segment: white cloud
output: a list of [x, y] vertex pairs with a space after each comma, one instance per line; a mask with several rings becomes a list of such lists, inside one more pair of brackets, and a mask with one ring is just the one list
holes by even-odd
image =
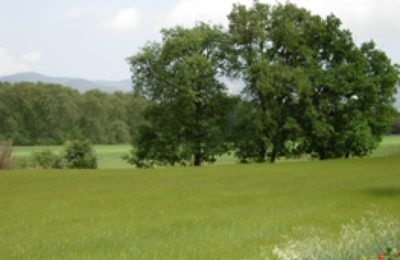
[[[353, 33], [357, 42], [366, 41], [372, 39], [383, 42], [395, 41], [399, 44], [400, 36], [400, 23], [396, 22], [400, 8], [400, 1], [396, 0], [354, 0], [350, 1], [346, 0], [289, 0], [289, 1], [307, 9], [313, 13], [324, 16], [333, 13], [342, 20], [344, 28], [350, 29]], [[252, 4], [254, 0], [180, 0], [167, 14], [162, 16], [157, 19], [157, 27], [169, 27], [177, 25], [192, 26], [198, 21], [202, 21], [222, 24], [227, 25], [227, 16], [231, 10], [234, 3], [240, 3], [248, 6]], [[262, 0], [261, 2], [272, 4], [279, 2], [285, 3], [287, 0]]]
[[0, 75], [7, 75], [20, 72], [28, 71], [32, 70], [33, 66], [42, 58], [41, 52], [32, 52], [19, 55], [15, 55], [11, 53], [5, 49], [0, 47]]
[[78, 18], [82, 16], [83, 16], [83, 15], [87, 10], [87, 8], [80, 7], [76, 7], [74, 8], [73, 8], [69, 10], [65, 13], [66, 16], [72, 18]]
[[23, 54], [20, 55], [20, 59], [28, 63], [34, 63], [40, 61], [42, 58], [42, 54], [40, 52], [36, 51], [35, 52], [31, 52]]
[[400, 39], [400, 23], [396, 22], [400, 8], [400, 1], [394, 0], [354, 0], [350, 1], [346, 0], [337, 0], [333, 1], [327, 0], [291, 0], [295, 3], [310, 10], [314, 13], [324, 16], [333, 13], [342, 20], [344, 28], [351, 30], [357, 42], [367, 41], [373, 39], [383, 44], [392, 41], [399, 43]]
[[140, 17], [140, 16], [138, 12], [135, 8], [127, 8], [119, 11], [115, 16], [105, 23], [105, 27], [113, 31], [120, 32], [131, 32], [136, 30], [139, 23]]
[[209, 22], [216, 24], [227, 24], [227, 16], [231, 10], [233, 4], [239, 2], [246, 5], [251, 5], [253, 1], [251, 0], [244, 0], [240, 1], [234, 0], [217, 0], [219, 1], [211, 0], [182, 0], [164, 16], [159, 18], [157, 26], [160, 27], [171, 27], [176, 25], [193, 26], [196, 22], [200, 21]]

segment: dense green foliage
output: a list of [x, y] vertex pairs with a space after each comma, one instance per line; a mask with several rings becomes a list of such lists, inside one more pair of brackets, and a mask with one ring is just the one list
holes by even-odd
[[138, 134], [134, 140], [134, 149], [130, 161], [141, 167], [151, 165], [156, 163], [173, 165], [178, 163], [185, 164], [192, 160], [194, 165], [198, 166], [205, 162], [214, 162], [216, 156], [226, 152], [228, 148], [226, 141], [226, 128], [228, 124], [228, 113], [233, 104], [227, 95], [225, 86], [219, 79], [220, 45], [224, 36], [219, 27], [214, 27], [204, 24], [200, 24], [192, 29], [186, 29], [179, 27], [162, 31], [163, 35], [162, 43], [151, 43], [143, 48], [139, 53], [129, 59], [131, 66], [133, 80], [136, 93], [146, 96], [153, 101], [146, 110], [144, 116], [147, 122], [139, 127]]
[[0, 138], [9, 138], [13, 140], [15, 145], [47, 145], [62, 144], [68, 140], [79, 139], [88, 139], [92, 142], [103, 144], [128, 143], [130, 139], [130, 132], [138, 116], [136, 110], [140, 111], [145, 102], [128, 93], [117, 92], [110, 94], [97, 90], [91, 90], [83, 94], [75, 90], [58, 85], [39, 83], [31, 83], [27, 82], [12, 84], [0, 82]]
[[67, 168], [76, 169], [97, 169], [97, 158], [94, 151], [90, 141], [86, 140], [84, 141], [68, 141], [64, 146], [64, 151], [62, 155], [62, 159], [66, 161], [65, 162]]
[[49, 149], [45, 149], [45, 150], [38, 152], [34, 152], [31, 157], [31, 161], [32, 167], [37, 168], [45, 169], [58, 168], [65, 168], [63, 161], [62, 163], [62, 158], [50, 150]]
[[253, 139], [243, 145], [242, 139], [237, 143], [238, 155], [243, 159], [254, 159], [262, 162], [268, 156], [273, 163], [278, 156], [287, 156], [297, 152], [307, 153], [322, 159], [365, 155], [371, 152], [377, 145], [393, 119], [394, 111], [393, 105], [398, 79], [398, 69], [382, 51], [377, 50], [372, 42], [362, 44], [361, 47], [356, 46], [349, 31], [342, 29], [340, 20], [333, 15], [322, 18], [292, 4], [278, 4], [274, 6], [257, 2], [249, 8], [243, 5], [235, 5], [229, 16], [229, 40], [226, 47], [227, 70], [230, 75], [238, 77], [245, 82], [244, 95], [252, 103], [251, 118]]
[[[262, 162], [268, 158], [272, 163], [279, 157], [292, 157], [306, 154], [322, 159], [369, 155], [376, 147], [388, 130], [395, 114], [394, 97], [399, 77], [399, 70], [382, 51], [377, 50], [373, 42], [363, 43], [360, 47], [355, 44], [349, 31], [341, 28], [341, 21], [333, 15], [322, 18], [292, 4], [278, 4], [273, 6], [255, 1], [252, 7], [236, 4], [229, 15], [229, 28], [226, 32], [222, 27], [214, 27], [201, 23], [190, 29], [178, 27], [163, 31], [163, 42], [147, 44], [138, 54], [129, 59], [135, 91], [151, 99], [153, 103], [145, 112], [146, 124], [140, 126], [130, 161], [140, 167], [157, 163], [166, 164], [184, 163], [194, 158], [194, 165], [200, 165], [202, 161], [214, 161], [217, 155], [233, 148], [237, 157], [243, 162], [252, 160]], [[223, 74], [244, 81], [242, 100], [227, 97], [219, 80]]]
[[288, 237], [292, 239], [304, 239], [314, 230], [324, 229], [328, 235], [337, 235], [343, 224], [347, 224], [353, 220], [358, 221], [368, 212], [375, 212], [377, 217], [391, 215], [396, 219], [400, 219], [400, 160], [399, 156], [375, 158], [282, 163], [275, 164], [215, 165], [200, 168], [183, 167], [143, 170], [84, 170], [10, 171], [0, 173], [0, 255], [5, 259], [227, 259], [259, 259], [263, 250], [270, 254], [273, 246], [286, 242]]

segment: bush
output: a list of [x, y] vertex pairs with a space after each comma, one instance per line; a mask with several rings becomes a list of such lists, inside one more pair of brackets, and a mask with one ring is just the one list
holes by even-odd
[[59, 156], [58, 156], [51, 151], [49, 150], [43, 150], [45, 151], [37, 152], [32, 154], [32, 162], [35, 167], [37, 167], [45, 169], [55, 168], [59, 168], [61, 167], [56, 167], [60, 159]]
[[56, 154], [50, 150], [46, 150], [39, 152], [34, 152], [31, 156], [27, 157], [23, 157], [13, 158], [12, 163], [12, 168], [20, 169], [31, 168], [54, 169], [62, 169], [66, 168], [77, 169], [93, 169], [97, 168], [97, 159], [94, 153], [91, 145], [89, 141], [68, 141], [64, 146], [64, 150], [61, 156]]
[[12, 152], [13, 152], [12, 141], [10, 140], [2, 140], [4, 141], [0, 141], [0, 170], [5, 169], [9, 169], [10, 167]]
[[63, 157], [65, 160], [67, 167], [73, 169], [97, 169], [97, 159], [91, 144], [89, 140], [84, 141], [68, 141], [64, 146], [64, 153]]
[[55, 161], [52, 167], [54, 169], [63, 169], [68, 167], [68, 165], [66, 159], [64, 157], [58, 156]]
[[23, 169], [34, 168], [35, 166], [32, 160], [32, 157], [30, 156], [24, 156], [20, 157], [13, 157], [11, 163], [11, 167], [9, 168], [16, 169]]

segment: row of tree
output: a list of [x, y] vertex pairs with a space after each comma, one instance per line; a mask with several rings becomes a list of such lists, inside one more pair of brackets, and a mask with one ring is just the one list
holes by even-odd
[[0, 139], [12, 139], [15, 145], [45, 145], [64, 144], [67, 140], [88, 139], [93, 143], [104, 144], [129, 143], [131, 132], [139, 121], [140, 112], [147, 103], [142, 99], [136, 98], [130, 93], [117, 92], [110, 94], [97, 90], [88, 91], [82, 94], [75, 90], [58, 85], [39, 83], [22, 82], [13, 84], [7, 83], [0, 83]]
[[[180, 27], [162, 30], [162, 41], [149, 43], [128, 60], [130, 64], [135, 93], [152, 101], [144, 113], [145, 122], [139, 126], [133, 140], [133, 150], [129, 161], [141, 167], [157, 164], [186, 164], [191, 162], [196, 166], [215, 160], [217, 156], [229, 151], [235, 151], [237, 157], [244, 161], [274, 161], [278, 158], [306, 154], [322, 159], [365, 155], [375, 148], [392, 121], [395, 111], [393, 105], [399, 74], [398, 67], [392, 64], [389, 58], [370, 41], [358, 47], [354, 42], [350, 31], [342, 29], [340, 20], [333, 15], [322, 18], [292, 4], [280, 4], [273, 6], [255, 1], [251, 7], [237, 4], [228, 16], [229, 28], [200, 23], [191, 29]], [[242, 81], [245, 88], [240, 97], [230, 97], [223, 81], [224, 76]]]

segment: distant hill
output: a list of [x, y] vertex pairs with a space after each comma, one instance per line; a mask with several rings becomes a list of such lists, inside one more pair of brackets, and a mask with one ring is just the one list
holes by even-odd
[[34, 82], [39, 82], [48, 83], [59, 84], [79, 90], [80, 92], [84, 92], [91, 89], [99, 89], [111, 93], [116, 91], [120, 91], [127, 92], [132, 90], [131, 83], [129, 79], [118, 81], [113, 81], [97, 80], [93, 81], [80, 78], [64, 77], [52, 77], [45, 75], [33, 72], [28, 72], [26, 73], [20, 73], [8, 76], [0, 77], [0, 81], [5, 81], [13, 83], [25, 81]]
[[[37, 82], [52, 83], [59, 84], [73, 88], [79, 90], [80, 92], [84, 92], [91, 89], [99, 89], [111, 93], [116, 91], [120, 91], [127, 92], [132, 90], [131, 82], [129, 79], [118, 81], [92, 80], [88, 80], [80, 78], [64, 77], [52, 77], [37, 73], [33, 72], [29, 72], [25, 73], [20, 73], [8, 76], [0, 77], [0, 81], [7, 81], [12, 83], [24, 81]], [[235, 94], [239, 93], [242, 87], [241, 83], [234, 81], [224, 80], [229, 87], [231, 92]], [[400, 111], [400, 87], [399, 87], [396, 104], [396, 108]]]

